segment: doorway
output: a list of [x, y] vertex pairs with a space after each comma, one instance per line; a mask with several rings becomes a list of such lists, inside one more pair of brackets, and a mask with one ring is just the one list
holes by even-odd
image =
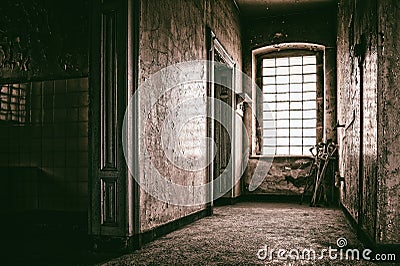
[[209, 56], [209, 60], [212, 62], [210, 67], [211, 71], [210, 75], [211, 79], [211, 97], [215, 99], [211, 105], [211, 111], [214, 118], [211, 124], [211, 128], [212, 138], [215, 146], [212, 152], [213, 158], [212, 171], [213, 189], [213, 199], [218, 199], [222, 201], [233, 198], [233, 188], [235, 184], [235, 161], [234, 157], [235, 151], [235, 89], [235, 69], [236, 63], [230, 56], [216, 37], [214, 33], [210, 30], [211, 42], [211, 47]]

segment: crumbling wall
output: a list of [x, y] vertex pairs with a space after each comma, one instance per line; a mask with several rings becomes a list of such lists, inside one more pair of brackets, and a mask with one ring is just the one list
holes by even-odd
[[0, 5], [0, 56], [0, 80], [15, 81], [36, 79], [40, 80], [60, 78], [68, 78], [80, 76], [87, 76], [88, 72], [89, 18], [89, 0], [82, 1], [76, 0], [71, 1], [5, 0]]
[[[317, 12], [306, 12], [298, 14], [292, 14], [266, 18], [260, 18], [248, 19], [242, 24], [243, 32], [243, 70], [248, 76], [252, 77], [252, 51], [255, 49], [275, 44], [296, 42], [299, 43], [311, 43], [325, 45], [325, 91], [320, 92], [318, 103], [322, 112], [318, 112], [318, 131], [319, 141], [323, 141], [323, 135], [327, 139], [331, 139], [336, 141], [336, 132], [334, 129], [336, 122], [336, 51], [335, 47], [336, 37], [336, 8], [334, 6], [329, 9], [324, 9]], [[307, 176], [309, 168], [297, 168], [299, 164], [307, 164], [312, 159], [304, 158], [287, 157], [289, 158], [276, 158], [273, 163], [269, 172], [265, 174], [265, 181], [257, 190], [251, 193], [264, 194], [295, 195], [301, 193], [302, 189], [297, 188], [285, 180], [285, 176], [289, 175], [296, 179], [299, 176]], [[244, 175], [245, 188], [248, 187], [250, 178], [253, 171], [258, 162], [262, 162], [263, 158], [250, 158], [249, 164]], [[245, 123], [248, 132], [251, 132], [252, 122], [248, 111], [246, 113]], [[247, 91], [250, 95], [252, 91]], [[252, 143], [250, 138], [248, 143]], [[326, 126], [324, 130], [324, 122]]]
[[242, 52], [241, 39], [242, 35], [240, 29], [240, 22], [239, 11], [234, 5], [233, 1], [219, 0], [210, 0], [206, 2], [207, 7], [206, 14], [207, 18], [206, 22], [208, 26], [209, 25], [216, 36], [222, 43], [224, 47], [229, 53], [230, 55], [237, 64], [237, 67], [240, 71], [242, 68]]
[[379, 173], [378, 178], [377, 238], [377, 242], [384, 244], [399, 244], [400, 242], [400, 143], [400, 69], [400, 4], [398, 1], [390, 1], [385, 0], [378, 1], [379, 5], [378, 45], [379, 51], [378, 67], [379, 65], [378, 88], [378, 164]]
[[[232, 1], [197, 1], [169, 0], [163, 1], [151, 0], [141, 2], [140, 38], [139, 43], [139, 85], [143, 84], [150, 76], [163, 68], [176, 63], [200, 59], [207, 60], [206, 39], [206, 26], [210, 27], [227, 51], [238, 63], [239, 70], [241, 66], [241, 51], [239, 19]], [[140, 171], [140, 179], [152, 175], [150, 163], [156, 166], [165, 177], [178, 184], [198, 184], [206, 181], [206, 170], [198, 171], [189, 173], [178, 169], [170, 164], [160, 149], [156, 148], [159, 143], [161, 126], [169, 108], [173, 107], [172, 105], [193, 97], [206, 95], [206, 84], [189, 84], [176, 89], [182, 93], [167, 94], [160, 99], [159, 103], [155, 108], [154, 116], [147, 118], [151, 135], [141, 136], [139, 147], [146, 149], [141, 155], [140, 162], [142, 163]], [[205, 208], [205, 206], [183, 207], [170, 204], [160, 201], [141, 190], [140, 195], [140, 225], [143, 232], [196, 212]], [[206, 135], [206, 119], [197, 119], [190, 125], [197, 130], [191, 130], [190, 137], [194, 139], [203, 139]], [[206, 198], [205, 191], [204, 194], [195, 196]]]
[[377, 50], [377, 36], [376, 32], [377, 22], [377, 13], [375, 1], [342, 1], [339, 8], [338, 23], [338, 119], [345, 127], [339, 130], [340, 160], [340, 173], [345, 179], [342, 189], [341, 198], [342, 203], [356, 220], [361, 222], [360, 226], [373, 238], [375, 234], [376, 195], [377, 129], [377, 61], [378, 57]]
[[340, 148], [339, 159], [339, 167], [341, 175], [345, 178], [341, 196], [341, 202], [348, 210], [354, 219], [358, 220], [359, 198], [359, 177], [360, 143], [360, 75], [358, 65], [358, 58], [355, 57], [355, 26], [354, 3], [351, 1], [342, 1], [339, 6], [338, 21], [338, 35], [337, 39], [338, 59], [337, 69], [338, 75], [338, 121], [344, 125], [344, 128], [339, 129], [338, 138]]
[[373, 0], [365, 1], [349, 0], [340, 2], [338, 17], [338, 42], [338, 119], [345, 127], [339, 130], [338, 136], [340, 148], [340, 173], [345, 179], [341, 189], [341, 202], [357, 222], [359, 226], [374, 242], [388, 244], [399, 243], [399, 190], [398, 171], [399, 167], [398, 152], [398, 141], [399, 111], [396, 101], [398, 96], [398, 58], [399, 54], [398, 25], [399, 6], [389, 1], [379, 1]]

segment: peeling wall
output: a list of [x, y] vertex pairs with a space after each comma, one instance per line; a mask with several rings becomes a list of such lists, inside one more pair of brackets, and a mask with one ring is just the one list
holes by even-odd
[[45, 80], [57, 78], [67, 78], [81, 76], [87, 76], [88, 72], [89, 20], [89, 1], [83, 1], [75, 0], [71, 1], [27, 0], [4, 0], [0, 6], [0, 60], [0, 80], [14, 81], [23, 80]]
[[338, 17], [338, 36], [337, 40], [338, 50], [338, 120], [346, 126], [339, 130], [338, 136], [340, 148], [340, 173], [345, 179], [341, 189], [341, 202], [370, 238], [377, 243], [399, 243], [399, 200], [398, 161], [399, 156], [398, 151], [398, 118], [399, 110], [397, 104], [393, 102], [397, 100], [398, 82], [398, 58], [399, 54], [397, 33], [399, 6], [389, 1], [378, 1], [374, 0], [364, 1], [348, 0], [340, 2]]
[[379, 173], [378, 180], [378, 203], [377, 226], [377, 242], [386, 244], [391, 243], [395, 243], [400, 244], [400, 133], [400, 48], [400, 2], [384, 0], [378, 1], [379, 5], [378, 45], [379, 51], [378, 65], [379, 67], [378, 74], [378, 141], [378, 169]]
[[[308, 159], [300, 158], [282, 158], [275, 158], [273, 163], [268, 173], [266, 174], [264, 182], [255, 190], [250, 194], [258, 194], [281, 195], [297, 195], [303, 193], [305, 187], [298, 187], [291, 182], [284, 179], [287, 175], [296, 179], [301, 176], [305, 177], [309, 172], [311, 165], [312, 160]], [[249, 164], [244, 175], [244, 179], [245, 189], [247, 192], [251, 179], [249, 178], [253, 175], [253, 170], [256, 166], [263, 167], [263, 165], [267, 165], [267, 161], [262, 158], [252, 158], [249, 162]]]
[[342, 1], [339, 6], [338, 23], [338, 57], [338, 66], [337, 70], [338, 74], [338, 120], [346, 127], [339, 129], [339, 133], [338, 139], [340, 147], [340, 173], [345, 179], [343, 190], [341, 197], [342, 204], [347, 208], [352, 216], [357, 220], [359, 215], [358, 211], [359, 205], [359, 176], [360, 144], [360, 74], [360, 70], [358, 64], [358, 59], [355, 55], [355, 45], [361, 38], [360, 28], [357, 32], [357, 41], [355, 38], [355, 26], [360, 27], [355, 15], [353, 15], [355, 6], [351, 1]]
[[[346, 126], [338, 131], [340, 136], [339, 142], [341, 151], [340, 156], [340, 168], [341, 176], [345, 177], [345, 184], [342, 190], [342, 203], [349, 211], [355, 219], [359, 219], [363, 228], [371, 236], [375, 236], [376, 204], [376, 187], [377, 135], [377, 61], [378, 57], [377, 50], [377, 18], [376, 1], [365, 1], [361, 4], [350, 1], [340, 3], [338, 39], [338, 83], [340, 89], [338, 93], [339, 103], [338, 107], [339, 121]], [[362, 154], [362, 167], [360, 171], [360, 151]], [[359, 179], [361, 170], [362, 180]]]
[[[232, 1], [217, 0], [201, 1], [169, 0], [163, 1], [152, 0], [141, 2], [140, 36], [139, 45], [139, 85], [159, 70], [175, 63], [198, 59], [207, 60], [206, 43], [206, 26], [210, 27], [232, 58], [237, 61], [239, 70], [241, 67], [241, 50], [239, 20], [237, 12]], [[175, 104], [189, 98], [199, 96], [206, 96], [206, 85], [191, 85], [179, 86], [176, 91], [160, 99], [154, 114], [148, 120], [148, 126], [153, 133], [149, 135], [142, 134], [139, 141], [142, 150], [140, 175], [141, 179], [152, 174], [149, 167], [151, 162], [174, 183], [185, 184], [198, 184], [204, 182], [206, 178], [205, 170], [188, 173], [180, 170], [168, 163], [166, 157], [159, 148], [160, 130], [163, 120], [167, 115], [166, 111]], [[143, 232], [198, 211], [204, 209], [206, 206], [185, 207], [177, 206], [165, 203], [158, 200], [141, 190], [140, 195], [140, 220], [141, 232]], [[197, 129], [191, 136], [195, 139], [203, 139], [206, 135], [206, 119], [198, 119], [190, 126]], [[156, 97], [154, 92], [149, 92], [148, 97]], [[195, 195], [201, 198], [206, 196], [204, 191], [204, 195]], [[155, 144], [147, 146], [146, 142]]]
[[[325, 92], [321, 91], [317, 101], [321, 111], [318, 115], [318, 129], [317, 136], [322, 140], [323, 138], [336, 140], [336, 133], [333, 129], [336, 123], [336, 22], [336, 7], [332, 6], [319, 12], [306, 12], [298, 14], [291, 14], [273, 17], [248, 19], [242, 23], [243, 35], [243, 68], [245, 73], [251, 77], [252, 75], [252, 50], [274, 44], [297, 42], [319, 44], [325, 46]], [[307, 163], [311, 159], [287, 158], [282, 159], [277, 159], [273, 162], [270, 172], [265, 174], [265, 180], [258, 190], [251, 193], [264, 194], [279, 194], [283, 195], [300, 194], [302, 190], [285, 181], [285, 175], [289, 175], [296, 179], [299, 176], [306, 176], [308, 173], [308, 169], [287, 170], [284, 169], [295, 169], [300, 163]], [[245, 188], [249, 183], [249, 175], [253, 170], [259, 159], [251, 158], [245, 174]], [[247, 112], [245, 121], [247, 129], [251, 132], [251, 121], [249, 121], [249, 112]], [[322, 129], [325, 122], [325, 130]]]

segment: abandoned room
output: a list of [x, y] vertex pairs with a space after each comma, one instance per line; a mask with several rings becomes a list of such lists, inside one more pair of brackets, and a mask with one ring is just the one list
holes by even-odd
[[2, 229], [1, 260], [7, 265], [391, 265], [400, 261], [400, 2], [396, 0], [41, 0], [5, 0], [0, 3], [0, 210]]

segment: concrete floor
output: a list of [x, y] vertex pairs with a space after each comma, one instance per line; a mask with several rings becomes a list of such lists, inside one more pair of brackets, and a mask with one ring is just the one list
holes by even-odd
[[183, 228], [156, 240], [131, 254], [125, 255], [104, 263], [103, 265], [376, 265], [366, 261], [340, 260], [331, 260], [326, 252], [323, 259], [314, 261], [306, 260], [278, 260], [276, 252], [272, 259], [267, 258], [263, 261], [263, 253], [259, 252], [260, 260], [257, 255], [258, 251], [267, 245], [269, 249], [283, 249], [287, 250], [296, 249], [301, 252], [306, 248], [315, 250], [318, 258], [324, 248], [332, 247], [338, 249], [337, 239], [345, 237], [348, 244], [343, 248], [344, 252], [349, 248], [357, 248], [362, 251], [363, 247], [356, 237], [355, 233], [350, 226], [341, 210], [324, 208], [312, 208], [304, 205], [281, 203], [239, 203], [231, 206], [215, 207], [213, 216], [202, 219]]

